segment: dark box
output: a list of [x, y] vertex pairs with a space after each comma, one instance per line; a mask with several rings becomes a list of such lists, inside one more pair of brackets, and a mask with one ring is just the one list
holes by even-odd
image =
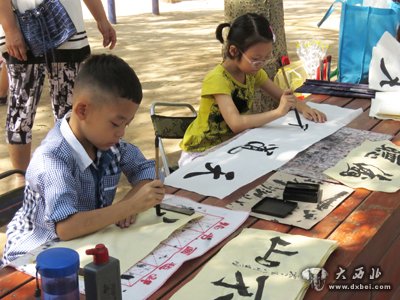
[[319, 184], [305, 183], [300, 183], [292, 182], [288, 181], [286, 184], [283, 195], [283, 199], [287, 201], [291, 200], [292, 201], [298, 201], [305, 202], [318, 203], [322, 193]]

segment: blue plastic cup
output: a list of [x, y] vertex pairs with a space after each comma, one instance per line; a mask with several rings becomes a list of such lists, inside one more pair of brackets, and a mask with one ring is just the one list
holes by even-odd
[[41, 277], [41, 286], [43, 297], [43, 299], [71, 300], [79, 299], [79, 286], [78, 282], [79, 260], [79, 256], [76, 251], [68, 248], [63, 248], [51, 248], [43, 251], [37, 256], [36, 267]]

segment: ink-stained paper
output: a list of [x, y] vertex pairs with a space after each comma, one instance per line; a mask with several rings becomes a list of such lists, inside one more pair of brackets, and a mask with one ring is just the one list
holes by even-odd
[[324, 123], [315, 123], [307, 120], [300, 115], [302, 128], [297, 122], [294, 111], [290, 111], [287, 115], [259, 128], [252, 129], [204, 156], [196, 159], [190, 163], [180, 168], [165, 178], [165, 184], [195, 192], [204, 195], [224, 198], [242, 186], [279, 167], [290, 160], [298, 153], [325, 137], [330, 135], [353, 120], [363, 112], [360, 108], [356, 110], [343, 108], [334, 105], [309, 103], [310, 106], [318, 109], [327, 115], [328, 121]]
[[337, 181], [326, 175], [323, 172], [327, 169], [334, 166], [339, 161], [345, 157], [352, 150], [367, 140], [376, 141], [382, 141], [391, 139], [392, 135], [345, 127], [341, 127], [338, 131], [316, 143], [310, 147], [296, 155], [297, 156], [279, 168], [278, 171], [282, 171], [286, 173], [308, 177], [323, 181], [329, 181], [337, 183]]
[[374, 117], [380, 119], [387, 119], [400, 120], [400, 91], [396, 92], [377, 92], [374, 99], [371, 99], [371, 106], [369, 116]]
[[[295, 226], [300, 228], [309, 229], [319, 222], [354, 191], [353, 189], [343, 185], [326, 182], [310, 178], [287, 174], [283, 172], [277, 172], [270, 177], [267, 181], [253, 189], [237, 200], [227, 205], [227, 208], [242, 211], [248, 211], [253, 216], [262, 219]], [[321, 198], [318, 203], [297, 202], [298, 206], [291, 214], [284, 218], [251, 212], [252, 207], [265, 197], [269, 197], [282, 200], [285, 186], [288, 181], [303, 183], [319, 184], [322, 192]]]
[[[84, 237], [68, 241], [62, 241], [57, 243], [52, 247], [65, 247], [73, 249], [79, 253], [80, 265], [82, 268], [87, 264], [93, 261], [93, 256], [85, 253], [86, 249], [94, 248], [96, 244], [103, 243], [108, 249], [109, 255], [120, 260], [120, 271], [123, 273], [136, 263], [146, 256], [160, 244], [164, 240], [168, 238], [173, 232], [186, 224], [190, 221], [201, 217], [200, 213], [189, 216], [168, 211], [166, 214], [160, 217], [156, 215], [154, 208], [137, 215], [136, 222], [128, 228], [121, 229], [115, 225], [111, 225], [97, 232]], [[164, 222], [164, 218], [177, 221], [172, 223]]]
[[363, 144], [353, 150], [342, 160], [337, 163], [334, 167], [327, 169], [324, 173], [348, 186], [355, 188], [365, 188], [374, 191], [391, 192], [395, 192], [400, 189], [400, 147], [389, 141], [380, 141], [374, 142], [366, 140]]
[[192, 299], [200, 294], [202, 299], [240, 299], [244, 298], [253, 299], [302, 299], [309, 284], [306, 280], [302, 278], [302, 273], [305, 269], [315, 267], [322, 267], [330, 255], [337, 247], [337, 243], [332, 240], [324, 240], [297, 235], [293, 235], [272, 231], [253, 229], [244, 229], [242, 233], [223, 247], [218, 254], [207, 263], [196, 277], [186, 284], [171, 297], [171, 299]]
[[385, 32], [372, 51], [372, 55], [369, 70], [369, 87], [376, 90], [388, 92], [391, 91], [396, 91], [400, 92], [400, 55], [399, 57], [400, 49], [400, 44], [392, 35], [387, 32]]

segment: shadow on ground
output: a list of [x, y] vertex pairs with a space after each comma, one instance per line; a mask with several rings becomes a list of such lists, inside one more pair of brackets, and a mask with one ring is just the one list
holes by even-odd
[[[221, 47], [214, 34], [216, 26], [224, 20], [224, 12], [220, 10], [204, 11], [165, 12], [158, 16], [147, 14], [119, 17], [116, 27], [118, 38], [117, 47], [112, 51], [103, 48], [101, 42], [96, 23], [90, 20], [86, 21], [90, 44], [94, 53], [112, 53], [125, 59], [134, 69], [138, 75], [143, 85], [144, 97], [142, 104], [134, 120], [126, 132], [125, 139], [138, 145], [149, 159], [154, 157], [154, 134], [149, 115], [149, 108], [152, 101], [179, 101], [189, 102], [197, 108], [202, 79], [206, 73], [220, 61]], [[338, 25], [338, 14], [320, 30], [316, 25], [331, 2], [326, 0], [318, 1], [292, 1], [284, 1], [285, 9], [285, 24], [289, 54], [292, 61], [298, 60], [296, 53], [296, 40], [301, 39], [324, 39], [331, 45], [328, 53], [332, 54], [335, 61], [337, 51]], [[48, 89], [45, 87], [37, 113], [33, 134], [33, 149], [35, 149], [53, 125], [53, 120], [49, 102]], [[0, 172], [11, 168], [6, 145], [3, 141], [0, 145]], [[0, 106], [0, 124], [5, 124], [6, 107]], [[170, 152], [179, 153], [178, 147], [175, 143], [167, 145]], [[4, 125], [1, 125], [0, 135], [4, 142]]]

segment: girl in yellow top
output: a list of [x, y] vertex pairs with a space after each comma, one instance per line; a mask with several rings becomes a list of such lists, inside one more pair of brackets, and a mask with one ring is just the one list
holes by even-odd
[[[260, 15], [252, 13], [248, 13], [235, 19], [232, 25], [228, 23], [221, 23], [216, 30], [216, 37], [222, 44], [226, 43], [223, 62], [207, 74], [203, 82], [198, 116], [188, 128], [180, 145], [182, 153], [179, 165], [181, 166], [199, 156], [206, 150], [225, 141], [244, 130], [261, 126], [285, 115], [290, 109], [295, 108], [309, 120], [317, 122], [326, 122], [326, 115], [297, 100], [291, 91], [283, 91], [269, 79], [266, 73], [262, 68], [272, 57], [272, 52], [274, 36], [267, 19]], [[280, 99], [279, 106], [273, 110], [255, 114], [248, 114], [252, 106], [257, 87], [277, 99]], [[222, 32], [225, 27], [230, 27], [226, 42], [223, 37]]]

